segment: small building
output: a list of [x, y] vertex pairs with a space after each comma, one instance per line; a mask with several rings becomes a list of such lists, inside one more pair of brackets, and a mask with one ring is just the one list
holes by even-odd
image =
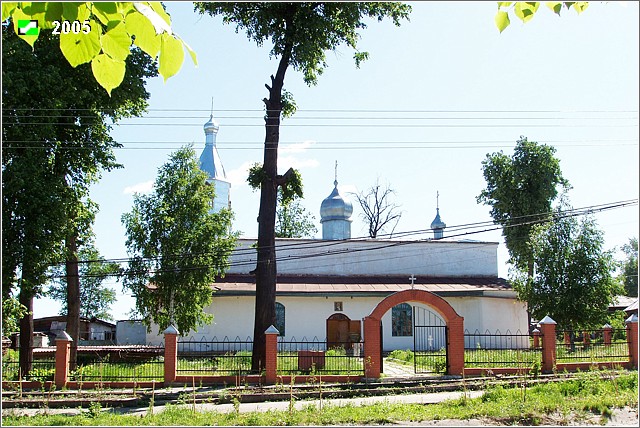
[[[115, 344], [116, 338], [116, 325], [107, 321], [94, 318], [89, 319], [82, 317], [80, 319], [80, 336], [79, 345], [106, 345]], [[53, 316], [34, 319], [34, 332], [38, 332], [43, 333], [48, 336], [49, 343], [54, 345], [56, 336], [62, 331], [66, 331], [67, 325], [67, 316], [62, 315]]]

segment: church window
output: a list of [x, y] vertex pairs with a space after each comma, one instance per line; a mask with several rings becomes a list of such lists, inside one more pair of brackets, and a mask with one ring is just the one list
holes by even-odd
[[412, 336], [412, 309], [406, 302], [401, 304], [397, 305], [392, 308], [392, 336]]
[[285, 309], [284, 305], [278, 302], [276, 302], [275, 306], [276, 312], [275, 328], [279, 331], [279, 336], [285, 336]]

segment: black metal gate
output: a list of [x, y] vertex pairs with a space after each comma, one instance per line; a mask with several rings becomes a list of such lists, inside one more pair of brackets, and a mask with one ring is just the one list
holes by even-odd
[[433, 312], [426, 308], [413, 306], [414, 363], [414, 369], [415, 373], [446, 373], [448, 368], [447, 343], [447, 326], [445, 322], [437, 313]]

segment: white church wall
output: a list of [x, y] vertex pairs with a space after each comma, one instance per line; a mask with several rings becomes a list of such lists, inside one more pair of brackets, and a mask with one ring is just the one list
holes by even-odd
[[[278, 296], [277, 301], [285, 306], [285, 333], [284, 340], [310, 340], [326, 341], [326, 320], [335, 313], [341, 313], [353, 320], [361, 320], [368, 315], [382, 299], [378, 297], [354, 297], [346, 296], [316, 296], [312, 297], [292, 296]], [[477, 330], [484, 334], [487, 330], [494, 334], [498, 329], [503, 335], [508, 329], [514, 335], [519, 329], [521, 334], [528, 334], [528, 323], [525, 304], [512, 299], [473, 296], [475, 297], [446, 297], [445, 299], [464, 320], [464, 328], [472, 333]], [[182, 340], [209, 341], [215, 339], [221, 341], [226, 338], [231, 341], [238, 339], [243, 341], [253, 336], [255, 301], [253, 296], [214, 296], [213, 302], [205, 311], [215, 314], [213, 324], [202, 326], [196, 331], [189, 332]], [[413, 349], [413, 336], [400, 337], [392, 336], [392, 311], [388, 310], [382, 318], [383, 330], [383, 350], [388, 351], [396, 349]], [[147, 336], [147, 343], [162, 343], [163, 338], [155, 327]], [[342, 303], [343, 311], [336, 311], [333, 306], [337, 302]], [[410, 306], [415, 306], [436, 311], [421, 304], [410, 302]]]
[[[339, 242], [326, 247], [326, 241], [297, 239], [293, 240], [279, 239], [276, 242], [278, 257], [278, 274], [323, 275], [353, 276], [362, 275], [395, 275], [454, 276], [497, 277], [497, 251], [498, 243], [488, 242], [444, 241], [419, 242], [405, 241], [384, 241], [376, 240]], [[255, 263], [256, 256], [255, 251], [240, 251], [231, 256], [231, 267], [228, 273], [247, 273]], [[247, 239], [242, 239], [238, 241], [238, 248], [247, 249], [256, 241]], [[317, 256], [292, 260], [287, 260], [288, 254]]]

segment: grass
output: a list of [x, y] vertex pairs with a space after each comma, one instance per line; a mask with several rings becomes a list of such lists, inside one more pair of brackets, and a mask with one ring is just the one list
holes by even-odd
[[44, 414], [28, 417], [3, 416], [3, 426], [86, 425], [106, 426], [185, 425], [197, 426], [218, 425], [232, 426], [321, 425], [360, 425], [423, 421], [427, 420], [488, 418], [506, 425], [522, 424], [527, 425], [547, 424], [549, 415], [586, 417], [595, 414], [604, 418], [610, 416], [615, 408], [638, 405], [638, 372], [620, 371], [618, 377], [612, 376], [611, 372], [592, 371], [578, 374], [575, 378], [557, 383], [541, 384], [529, 387], [525, 395], [519, 387], [507, 388], [503, 386], [488, 387], [479, 398], [462, 398], [431, 405], [413, 404], [396, 404], [387, 401], [373, 405], [361, 406], [350, 405], [339, 407], [325, 402], [321, 409], [311, 403], [301, 410], [254, 412], [235, 412], [195, 411], [188, 405], [169, 405], [161, 412], [150, 412], [145, 416], [122, 415], [96, 408], [79, 416], [71, 416]]

